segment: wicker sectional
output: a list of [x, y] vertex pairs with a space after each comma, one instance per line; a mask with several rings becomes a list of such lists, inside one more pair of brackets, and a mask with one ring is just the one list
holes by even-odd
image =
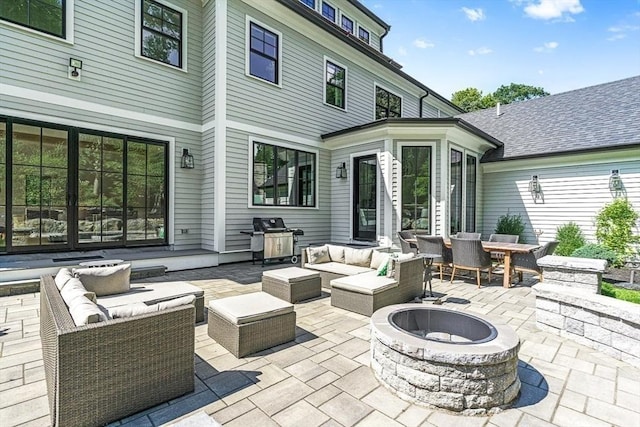
[[112, 319], [83, 326], [76, 326], [51, 276], [42, 276], [40, 290], [40, 331], [52, 426], [80, 426], [103, 425], [180, 396], [194, 390], [194, 336], [195, 309], [192, 304], [128, 318]]

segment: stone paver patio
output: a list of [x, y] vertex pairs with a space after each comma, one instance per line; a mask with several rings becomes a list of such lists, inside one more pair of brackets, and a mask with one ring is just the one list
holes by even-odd
[[[587, 347], [537, 329], [535, 325], [535, 300], [530, 287], [535, 279], [510, 289], [503, 289], [499, 275], [491, 284], [477, 290], [473, 280], [448, 282], [434, 281], [434, 292], [446, 293], [444, 306], [504, 319], [516, 330], [521, 340], [519, 375], [522, 382], [521, 395], [512, 408], [490, 417], [463, 417], [410, 404], [396, 397], [378, 383], [369, 367], [369, 318], [332, 307], [327, 292], [320, 298], [294, 305], [297, 315], [297, 341], [238, 360], [207, 336], [206, 323], [196, 324], [196, 390], [190, 394], [111, 424], [115, 426], [155, 426], [174, 423], [193, 414], [204, 412], [224, 426], [437, 426], [441, 427], [470, 426], [504, 427], [511, 426], [640, 426], [640, 370]], [[39, 334], [39, 293], [0, 298], [0, 426], [50, 426]], [[213, 268], [169, 273], [161, 278], [149, 278], [143, 282], [185, 280], [204, 288], [206, 300], [257, 291], [263, 267], [246, 262]], [[280, 268], [284, 265], [269, 265], [265, 269]]]

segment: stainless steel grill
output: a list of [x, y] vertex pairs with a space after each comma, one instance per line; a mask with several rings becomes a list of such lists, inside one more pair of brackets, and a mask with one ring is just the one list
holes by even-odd
[[295, 244], [297, 241], [297, 236], [304, 235], [303, 229], [293, 229], [286, 227], [282, 218], [261, 218], [255, 217], [253, 220], [253, 231], [242, 231], [241, 233], [251, 235], [251, 243], [252, 259], [255, 264], [255, 260], [261, 260], [263, 265], [265, 261], [274, 260], [278, 260], [283, 261], [288, 258], [293, 263], [297, 263], [298, 257], [295, 253]]

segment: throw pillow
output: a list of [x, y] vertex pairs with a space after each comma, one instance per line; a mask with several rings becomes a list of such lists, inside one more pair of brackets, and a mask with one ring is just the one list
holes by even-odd
[[365, 267], [369, 268], [371, 263], [372, 249], [356, 249], [347, 247], [345, 250], [345, 263], [348, 265], [353, 265]]
[[188, 295], [183, 297], [175, 298], [170, 300], [157, 303], [158, 309], [159, 311], [180, 306], [185, 305], [192, 304], [195, 299], [195, 295]]
[[68, 281], [74, 277], [70, 270], [66, 268], [61, 268], [56, 275], [54, 279], [55, 284], [59, 291], [63, 288]]
[[126, 318], [148, 313], [157, 312], [158, 308], [157, 304], [148, 305], [143, 302], [133, 303], [109, 308], [108, 310], [110, 317], [114, 319], [121, 318]]
[[346, 263], [345, 262], [345, 247], [336, 245], [326, 245], [329, 251], [329, 254], [332, 262]]
[[78, 296], [73, 300], [69, 310], [71, 316], [76, 326], [80, 326], [107, 320], [107, 318], [98, 305], [83, 296]]
[[317, 264], [331, 262], [331, 260], [327, 246], [313, 247], [308, 247], [309, 263], [312, 264]]
[[377, 276], [381, 276], [382, 277], [387, 276], [387, 273], [390, 263], [391, 265], [392, 259], [388, 256], [385, 262], [381, 263], [377, 270]]
[[370, 267], [371, 269], [375, 269], [377, 270], [381, 265], [382, 264], [387, 262], [390, 255], [389, 253], [380, 252], [376, 250], [374, 250], [372, 254], [371, 259]]
[[130, 282], [131, 264], [122, 264], [115, 266], [109, 267], [87, 268], [73, 269], [74, 275], [79, 278], [86, 289], [93, 292], [98, 296], [103, 296], [127, 292], [130, 290]]
[[71, 278], [73, 279], [68, 280], [60, 292], [60, 294], [63, 299], [68, 307], [70, 307], [73, 300], [79, 296], [83, 296], [96, 304], [96, 294], [93, 292], [87, 290], [82, 284], [80, 280], [76, 278]]
[[408, 253], [405, 253], [397, 254], [396, 259], [398, 261], [402, 261], [410, 259], [415, 257], [415, 254], [412, 252]]

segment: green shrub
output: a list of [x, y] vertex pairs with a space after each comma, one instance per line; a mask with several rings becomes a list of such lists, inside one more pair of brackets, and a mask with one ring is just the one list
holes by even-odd
[[554, 253], [555, 255], [564, 256], [571, 256], [575, 250], [585, 245], [586, 241], [580, 228], [575, 222], [569, 222], [569, 223], [559, 226], [556, 232], [556, 239], [559, 243]]
[[630, 244], [638, 241], [638, 237], [632, 234], [639, 216], [629, 201], [625, 198], [618, 198], [607, 204], [600, 211], [596, 217], [596, 235], [597, 241], [605, 247], [617, 253], [619, 257], [623, 258], [631, 253], [631, 248]]
[[640, 305], [640, 291], [620, 288], [617, 288], [606, 282], [602, 282], [601, 289], [601, 295], [612, 297], [617, 299], [635, 303]]
[[502, 234], [519, 235], [519, 243], [526, 243], [523, 233], [525, 228], [524, 222], [520, 214], [516, 215], [510, 215], [508, 212], [507, 214], [499, 217], [494, 232], [498, 234]]
[[608, 262], [608, 265], [616, 267], [622, 264], [617, 254], [613, 251], [601, 245], [593, 244], [587, 244], [575, 250], [571, 255], [572, 257], [587, 258], [605, 260]]

